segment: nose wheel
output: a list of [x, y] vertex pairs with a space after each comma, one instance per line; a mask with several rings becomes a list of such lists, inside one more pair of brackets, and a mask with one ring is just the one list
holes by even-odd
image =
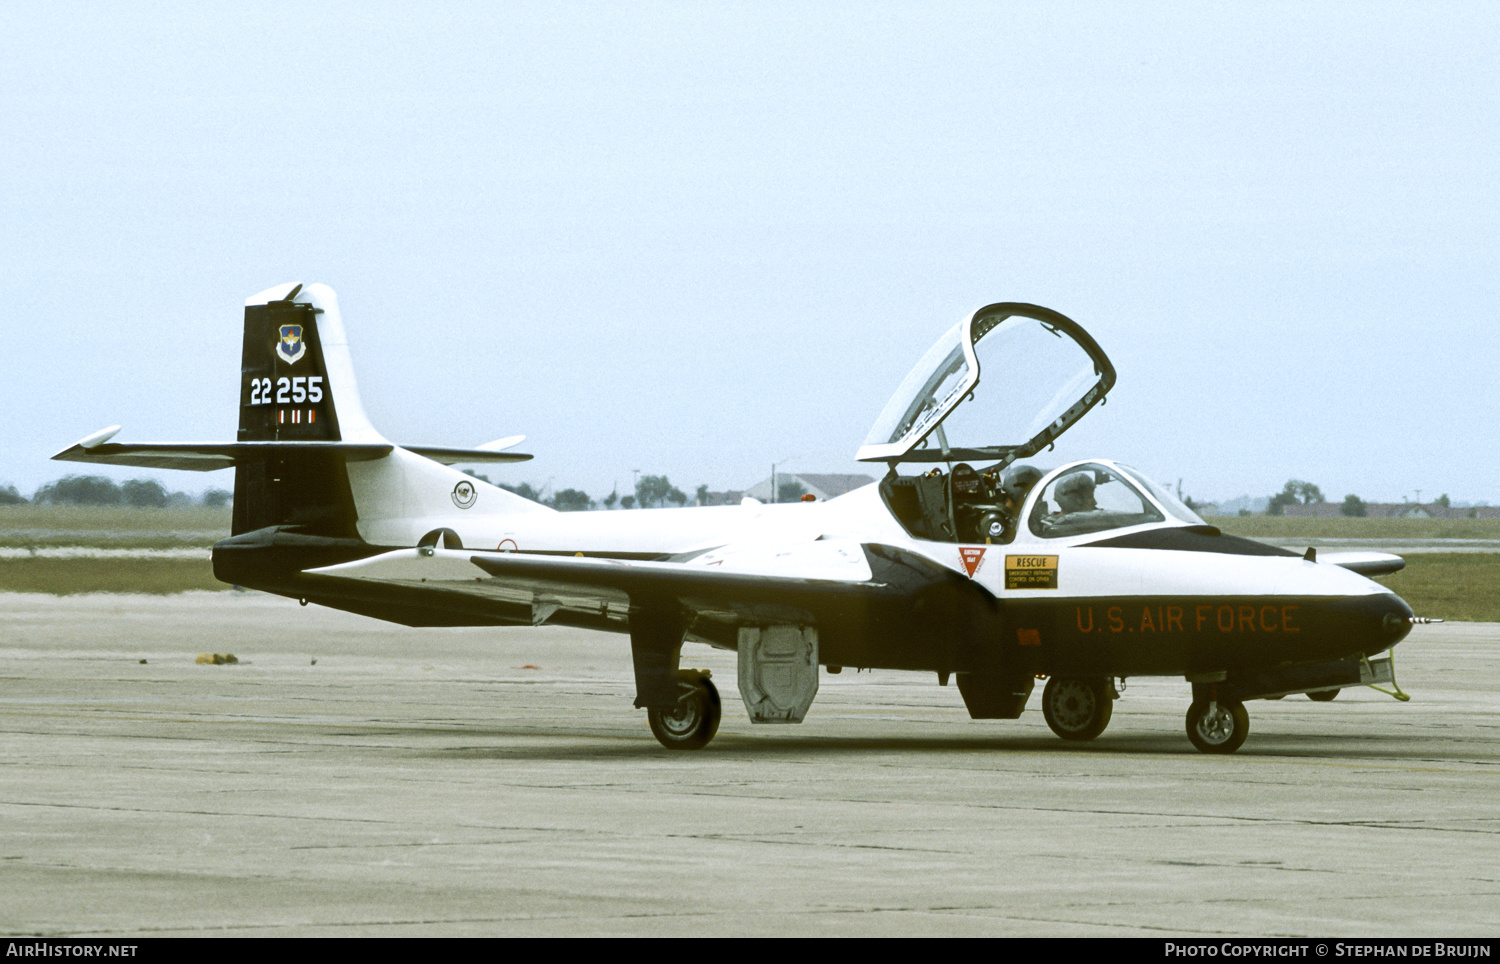
[[707, 671], [693, 670], [680, 670], [678, 674], [679, 699], [675, 706], [667, 709], [648, 708], [648, 721], [653, 734], [664, 747], [675, 750], [699, 750], [710, 742], [718, 729], [722, 713], [722, 707], [719, 693], [708, 677]]
[[1232, 753], [1244, 743], [1249, 731], [1248, 713], [1241, 702], [1222, 700], [1195, 700], [1189, 708], [1186, 719], [1187, 736], [1200, 752], [1224, 754]]
[[1056, 735], [1068, 741], [1085, 741], [1094, 739], [1102, 733], [1109, 723], [1112, 713], [1113, 689], [1108, 680], [1100, 678], [1051, 677], [1043, 692], [1043, 713], [1047, 723]]

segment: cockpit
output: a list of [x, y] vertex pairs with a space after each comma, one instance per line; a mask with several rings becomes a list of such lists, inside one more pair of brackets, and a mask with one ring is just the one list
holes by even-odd
[[1117, 463], [1100, 461], [1070, 464], [1062, 467], [1046, 477], [1026, 507], [1027, 531], [1032, 538], [1059, 539], [1168, 522], [1180, 525], [1205, 525], [1204, 520], [1168, 490], [1134, 469]]
[[1058, 539], [1163, 522], [1201, 526], [1202, 520], [1166, 490], [1118, 463], [1092, 462], [1065, 466], [1048, 475], [1021, 461], [1047, 448], [1092, 407], [1102, 402], [1116, 380], [1112, 364], [1094, 339], [1077, 323], [1050, 309], [1019, 303], [1000, 303], [978, 310], [939, 338], [907, 375], [874, 424], [856, 458], [889, 465], [879, 491], [894, 517], [916, 538], [946, 542], [1009, 543], [1017, 539]]

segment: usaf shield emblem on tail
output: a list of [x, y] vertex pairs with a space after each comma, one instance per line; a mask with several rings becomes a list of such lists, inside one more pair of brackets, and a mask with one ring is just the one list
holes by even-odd
[[276, 347], [277, 354], [289, 364], [297, 363], [306, 353], [306, 345], [303, 339], [303, 327], [299, 325], [284, 325], [279, 327], [279, 340]]

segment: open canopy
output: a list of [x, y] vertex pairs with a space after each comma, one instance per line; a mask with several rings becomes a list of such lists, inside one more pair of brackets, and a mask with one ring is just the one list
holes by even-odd
[[940, 337], [905, 378], [880, 415], [856, 457], [862, 461], [902, 462], [1007, 461], [1028, 456], [1046, 447], [1106, 395], [1115, 382], [1115, 372], [1106, 355], [1089, 334], [1074, 321], [1050, 309], [1019, 303], [999, 303], [980, 309]]

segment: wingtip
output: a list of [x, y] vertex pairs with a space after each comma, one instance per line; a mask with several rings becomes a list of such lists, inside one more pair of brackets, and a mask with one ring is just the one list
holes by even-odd
[[68, 446], [52, 455], [50, 460], [69, 460], [70, 453], [87, 452], [92, 450], [110, 440], [121, 430], [121, 426], [114, 425], [93, 433]]
[[112, 438], [121, 431], [121, 425], [113, 425], [84, 437], [75, 444], [80, 447], [87, 449], [92, 449]]

